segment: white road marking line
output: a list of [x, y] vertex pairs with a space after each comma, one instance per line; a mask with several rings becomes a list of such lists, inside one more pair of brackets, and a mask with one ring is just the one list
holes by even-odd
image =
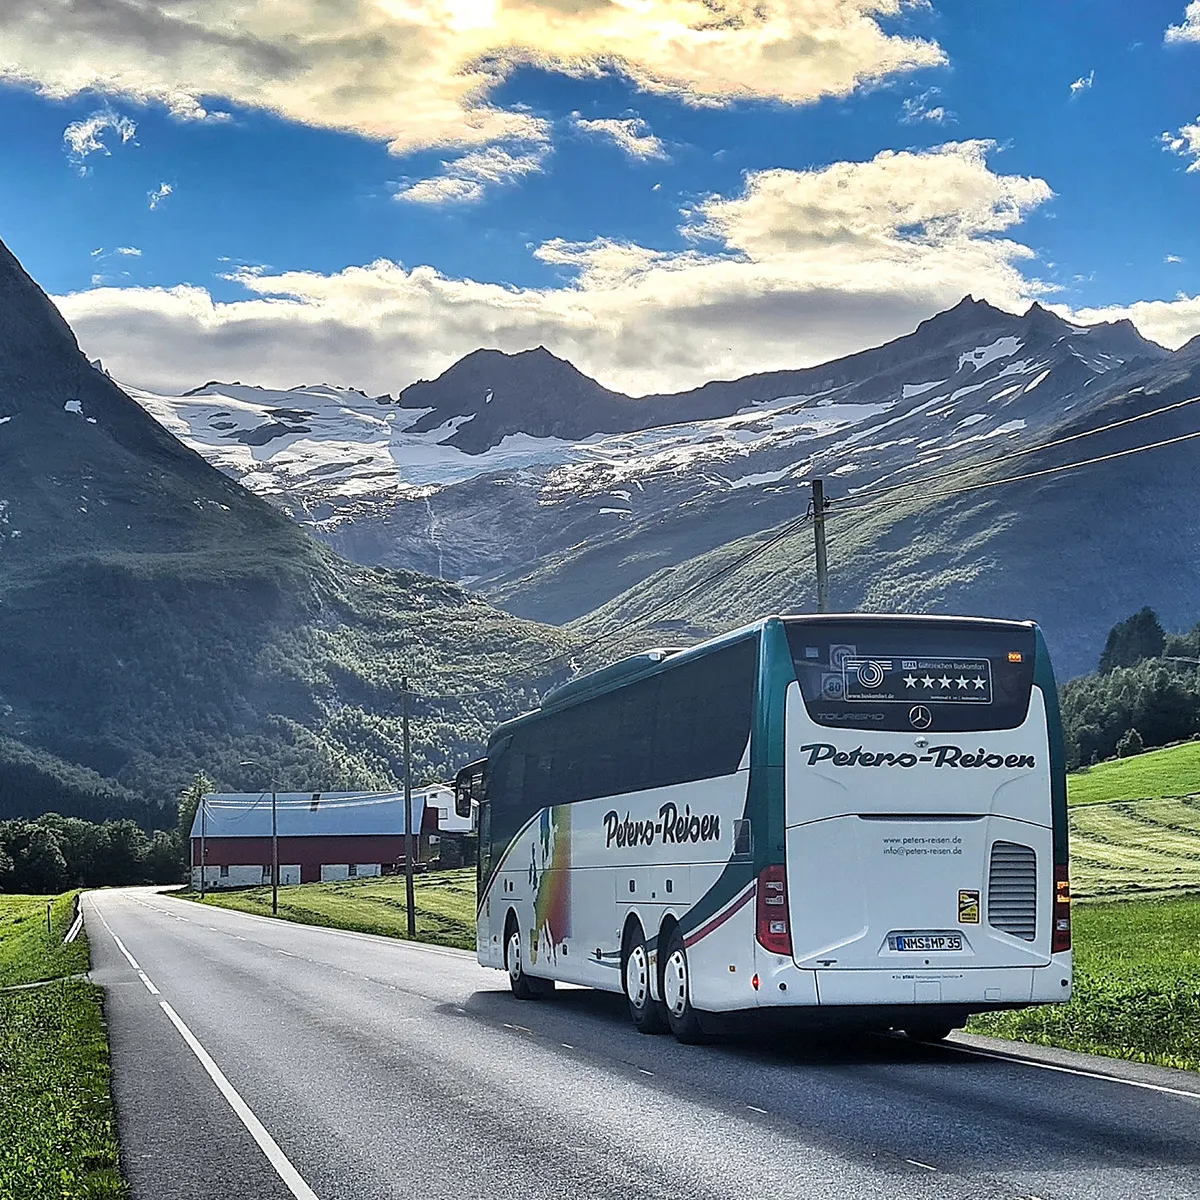
[[141, 980], [149, 992], [153, 995], [160, 995], [159, 991], [145, 973], [139, 970], [138, 973]]
[[749, 1104], [745, 1106], [751, 1111], [753, 1111], [761, 1115], [767, 1115], [767, 1110]]
[[1155, 1092], [1200, 1100], [1200, 1091], [1195, 1091], [1124, 1078], [1103, 1073], [1042, 1062], [1017, 1056], [1012, 1056], [965, 1046], [955, 1043], [947, 1043], [948, 1047], [962, 1053], [1009, 1063], [1087, 1078], [1095, 1079]]
[[118, 948], [135, 971], [141, 971], [137, 962], [126, 948], [119, 937], [109, 929], [110, 934], [111, 933]]
[[931, 1172], [936, 1172], [937, 1168], [917, 1160], [910, 1159], [906, 1159], [903, 1161], [915, 1166]]
[[316, 1195], [294, 1167], [278, 1145], [193, 1034], [166, 1001], [160, 1001], [160, 1006], [174, 1025], [272, 1165], [297, 1200], [317, 1200]]

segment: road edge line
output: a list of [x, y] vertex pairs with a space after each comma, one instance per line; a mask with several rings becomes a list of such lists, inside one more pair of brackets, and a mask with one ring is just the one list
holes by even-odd
[[159, 1005], [220, 1091], [282, 1180], [297, 1200], [318, 1200], [315, 1194], [253, 1112], [191, 1031], [166, 1000], [160, 1000]]
[[957, 1042], [946, 1041], [945, 1047], [961, 1053], [1008, 1063], [1109, 1082], [1184, 1098], [1200, 1100], [1200, 1091], [1193, 1091], [1107, 1073], [1042, 1061], [1029, 1056], [1011, 1055], [965, 1045]]

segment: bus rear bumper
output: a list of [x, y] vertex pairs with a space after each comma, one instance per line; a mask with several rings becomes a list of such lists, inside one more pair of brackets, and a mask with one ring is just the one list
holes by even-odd
[[965, 968], [805, 970], [786, 963], [774, 968], [759, 966], [758, 1007], [792, 1007], [800, 1005], [845, 1008], [860, 1006], [955, 1006], [977, 1011], [1042, 1003], [1065, 1002], [1071, 998], [1071, 954], [1055, 955], [1047, 965], [1037, 967]]

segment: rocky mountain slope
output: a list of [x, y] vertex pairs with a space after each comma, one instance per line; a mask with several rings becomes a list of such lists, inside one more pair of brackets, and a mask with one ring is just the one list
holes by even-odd
[[0, 243], [0, 809], [0, 817], [47, 808], [97, 817], [121, 812], [173, 822], [173, 810], [158, 810], [195, 771], [203, 769], [227, 787], [256, 787], [271, 780], [297, 788], [385, 786], [398, 778], [399, 730], [393, 714], [400, 676], [407, 672], [421, 691], [443, 696], [499, 683], [501, 690], [468, 700], [421, 702], [416, 739], [422, 772], [444, 772], [471, 752], [487, 725], [523, 701], [510, 684], [523, 663], [545, 658], [566, 644], [561, 633], [510, 617], [444, 580], [352, 566], [312, 539], [304, 530], [176, 440], [83, 355], [57, 310]]
[[[284, 393], [214, 383], [187, 397], [136, 397], [173, 431], [250, 488], [273, 499], [354, 560], [416, 567], [478, 588], [512, 612], [557, 624], [580, 619], [656, 574], [721, 549], [806, 511], [812, 475], [825, 476], [831, 497], [909, 479], [935, 480], [967, 463], [1038, 444], [1063, 422], [1087, 421], [1131, 370], [1156, 381], [1176, 370], [1176, 356], [1141, 337], [1129, 322], [1078, 327], [1035, 305], [1018, 317], [969, 298], [894, 342], [818, 367], [715, 382], [689, 392], [635, 399], [611, 393], [543, 349], [516, 355], [481, 350], [393, 400], [312, 387]], [[799, 599], [785, 586], [772, 605]], [[951, 586], [943, 602], [958, 602]]]

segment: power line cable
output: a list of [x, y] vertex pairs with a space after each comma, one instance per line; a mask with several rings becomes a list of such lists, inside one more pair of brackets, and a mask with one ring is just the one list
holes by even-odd
[[[1200, 437], [1200, 430], [1190, 433], [1067, 464], [1063, 464], [1041, 470], [941, 491], [923, 493], [922, 499], [938, 499], [1023, 481], [1027, 481], [1126, 457], [1140, 453], [1182, 443]], [[879, 502], [872, 500], [862, 504], [846, 504], [841, 507], [840, 512], [853, 511], [860, 508], [876, 507]]]
[[921, 485], [935, 479], [939, 480], [1001, 464], [1021, 456], [1058, 447], [1088, 437], [1104, 433], [1177, 410], [1200, 401], [1200, 395], [1127, 418], [1051, 441], [1019, 448], [993, 458], [969, 463], [944, 471], [933, 477], [928, 476], [879, 488], [856, 492], [829, 501], [829, 506], [837, 506]]

